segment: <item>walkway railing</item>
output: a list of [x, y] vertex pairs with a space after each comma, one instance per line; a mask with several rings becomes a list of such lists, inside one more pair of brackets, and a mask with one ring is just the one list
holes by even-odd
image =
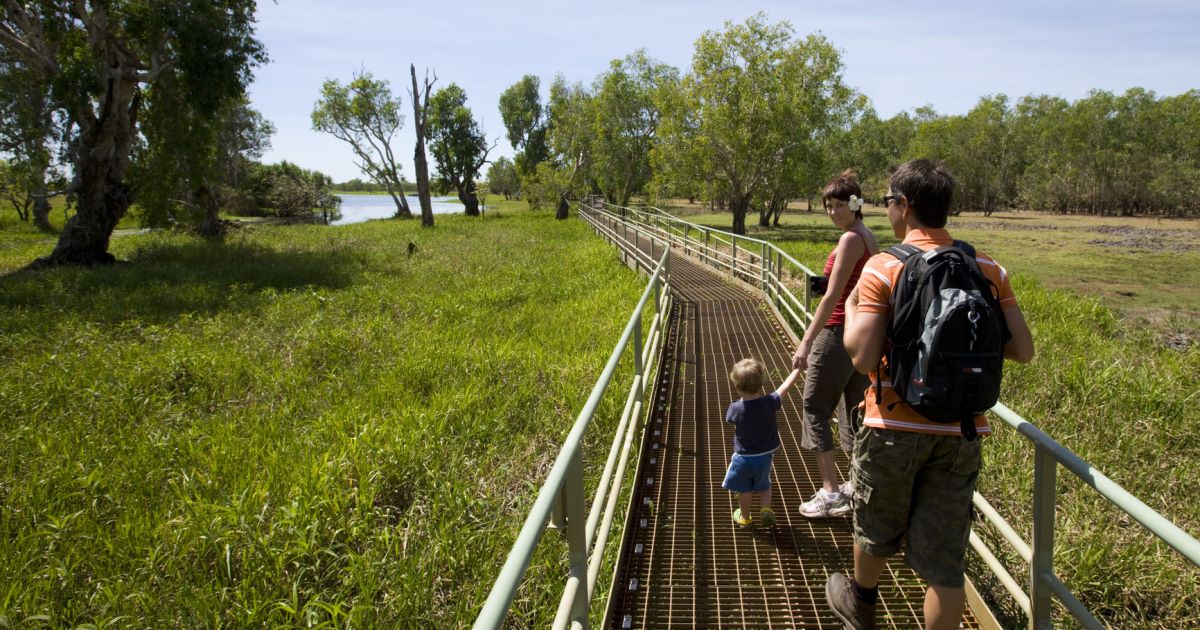
[[[1088, 629], [1101, 630], [1105, 627], [1053, 572], [1053, 555], [1057, 469], [1060, 464], [1196, 565], [1200, 567], [1200, 542], [1134, 496], [1032, 424], [1000, 402], [990, 410], [1034, 445], [1035, 450], [1032, 543], [1027, 543], [999, 513], [977, 492], [973, 504], [1030, 567], [1027, 593], [981, 538], [972, 531], [969, 543], [1029, 618], [1029, 628], [1039, 630], [1051, 628], [1051, 597], [1057, 597], [1071, 615]], [[800, 306], [795, 297], [784, 289], [779, 279], [784, 259], [811, 276], [811, 271], [769, 243], [688, 222], [655, 208], [628, 208], [604, 204], [609, 213], [641, 224], [683, 251], [694, 252], [738, 278], [740, 269], [762, 270], [764, 290], [773, 301], [785, 295], [793, 305]], [[748, 259], [738, 264], [737, 251], [746, 251], [745, 243], [761, 244], [761, 263]], [[713, 243], [726, 244], [726, 251], [714, 251]], [[793, 311], [792, 318], [802, 330], [805, 326]], [[805, 308], [812, 294], [805, 292]], [[811, 320], [811, 312], [803, 307], [803, 313]]]
[[659, 238], [675, 246], [677, 252], [696, 257], [711, 266], [731, 276], [761, 289], [780, 312], [798, 329], [805, 330], [811, 321], [813, 296], [810, 278], [818, 275], [773, 243], [704, 226], [689, 222], [652, 207], [640, 208], [618, 206], [599, 201], [599, 205], [610, 214], [628, 219], [643, 226]]
[[[547, 525], [564, 531], [568, 545], [568, 576], [553, 627], [588, 627], [590, 605], [607, 545], [625, 471], [642, 421], [644, 396], [655, 367], [670, 306], [669, 262], [670, 246], [639, 225], [624, 225], [620, 235], [585, 208], [579, 215], [599, 232], [623, 250], [625, 256], [650, 273], [650, 279], [608, 361], [562, 447], [541, 488], [500, 573], [473, 627], [478, 628], [497, 628], [501, 627]], [[634, 373], [601, 477], [585, 519], [584, 461], [582, 451], [583, 439], [626, 351], [631, 351]], [[652, 252], [661, 247], [662, 254], [655, 260], [629, 244], [626, 235], [635, 234], [634, 242], [650, 242]], [[653, 303], [653, 316], [643, 345], [644, 314], [648, 304]]]

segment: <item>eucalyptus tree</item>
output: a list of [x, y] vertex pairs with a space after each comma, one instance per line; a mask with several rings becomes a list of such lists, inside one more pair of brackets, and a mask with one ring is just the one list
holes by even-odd
[[666, 136], [688, 135], [686, 142], [668, 138], [666, 143], [694, 153], [688, 158], [659, 163], [665, 166], [698, 169], [689, 177], [714, 179], [711, 187], [727, 199], [733, 214], [732, 227], [735, 233], [745, 233], [745, 216], [753, 200], [762, 197], [777, 185], [790, 194], [799, 192], [785, 183], [805, 164], [822, 139], [847, 118], [854, 94], [842, 81], [842, 64], [837, 50], [821, 35], [810, 35], [803, 39], [793, 39], [794, 30], [786, 21], [771, 25], [761, 12], [740, 25], [727, 22], [723, 32], [705, 32], [696, 42], [691, 71], [681, 79], [679, 92], [664, 99], [673, 115], [663, 118], [661, 133]]
[[311, 116], [313, 129], [330, 134], [350, 145], [355, 157], [356, 166], [370, 179], [384, 186], [396, 205], [398, 218], [411, 218], [412, 214], [403, 190], [401, 170], [392, 147], [394, 134], [403, 124], [400, 99], [392, 96], [389, 81], [376, 79], [364, 70], [354, 74], [351, 81], [344, 85], [334, 78], [323, 82], [320, 99], [315, 103]]
[[5, 193], [23, 222], [31, 220], [38, 229], [50, 232], [49, 216], [50, 208], [47, 178], [53, 159], [50, 143], [57, 130], [54, 105], [50, 97], [50, 86], [43, 74], [6, 50], [0, 57], [0, 151], [8, 153], [13, 157], [4, 167]]
[[679, 75], [677, 68], [650, 58], [643, 48], [623, 58], [612, 62], [609, 71], [598, 76], [594, 85], [592, 176], [609, 201], [626, 205], [633, 194], [642, 192], [652, 176], [650, 152], [657, 130], [660, 114], [654, 94], [665, 85], [677, 82]]
[[482, 166], [487, 162], [487, 155], [496, 144], [489, 146], [483, 131], [466, 105], [467, 96], [460, 87], [453, 83], [434, 94], [430, 102], [429, 130], [430, 148], [438, 167], [439, 174], [452, 185], [464, 207], [464, 213], [468, 216], [479, 216], [479, 202], [476, 185]]
[[505, 157], [501, 157], [492, 162], [487, 174], [488, 187], [489, 193], [502, 195], [507, 200], [517, 193], [518, 183], [517, 177], [513, 161]]
[[548, 110], [543, 106], [540, 95], [540, 79], [533, 75], [525, 75], [522, 79], [510, 86], [501, 94], [499, 106], [507, 137], [516, 152], [515, 164], [518, 174], [522, 177], [530, 176], [535, 172], [537, 164], [547, 159], [548, 149], [547, 144]]
[[556, 77], [550, 88], [548, 138], [549, 159], [538, 167], [539, 178], [547, 188], [556, 204], [556, 219], [567, 219], [570, 200], [580, 197], [588, 187], [588, 175], [591, 168], [594, 140], [595, 98], [581, 83], [568, 83], [561, 75]]
[[202, 116], [187, 103], [177, 101], [179, 91], [156, 91], [148, 95], [141, 121], [143, 140], [136, 144], [129, 177], [139, 191], [139, 206], [142, 224], [186, 226], [205, 236], [218, 237], [225, 233], [225, 225], [219, 218], [220, 208], [239, 210], [245, 206], [245, 191], [238, 190], [249, 164], [262, 156], [269, 147], [269, 139], [275, 128], [242, 97], [229, 100], [214, 117]]
[[114, 261], [107, 247], [113, 230], [134, 199], [125, 177], [137, 131], [144, 90], [179, 90], [197, 114], [212, 116], [228, 98], [243, 95], [253, 67], [266, 61], [264, 49], [254, 35], [255, 2], [251, 0], [214, 0], [207, 2], [161, 2], [146, 0], [77, 1], [73, 2], [3, 0], [4, 11], [0, 19], [0, 42], [7, 54], [17, 57], [53, 86], [54, 107], [63, 109], [80, 131], [74, 161], [76, 212], [67, 223], [52, 253], [31, 265], [92, 264]]

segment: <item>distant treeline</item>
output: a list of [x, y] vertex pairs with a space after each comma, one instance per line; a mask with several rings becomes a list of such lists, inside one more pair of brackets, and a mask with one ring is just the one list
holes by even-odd
[[1185, 216], [1200, 216], [1200, 91], [1193, 90], [1177, 96], [1159, 98], [1152, 92], [1135, 87], [1120, 95], [1099, 90], [1073, 102], [1053, 96], [1025, 96], [1013, 104], [1005, 95], [985, 96], [965, 115], [941, 116], [926, 107], [881, 121], [868, 111], [845, 133], [844, 165], [860, 169], [878, 195], [886, 185], [886, 168], [894, 157], [931, 157], [944, 161], [958, 180], [957, 209], [989, 212], [1002, 208], [1017, 208], [1079, 214]]
[[913, 157], [942, 160], [957, 179], [956, 210], [989, 212], [1006, 208], [1102, 215], [1200, 216], [1200, 89], [1165, 97], [1137, 87], [1120, 94], [1097, 90], [1074, 102], [1057, 96], [1031, 95], [1014, 100], [1004, 94], [984, 96], [966, 115], [943, 115], [928, 106], [880, 119], [869, 99], [844, 81], [841, 52], [820, 33], [798, 37], [791, 25], [759, 15], [700, 35], [691, 64], [682, 70], [649, 57], [644, 49], [615, 60], [588, 85], [555, 77], [545, 100], [539, 78], [528, 74], [502, 93], [499, 106], [515, 158], [496, 160], [488, 174], [490, 191], [565, 207], [570, 199], [596, 194], [621, 205], [633, 198], [698, 200], [732, 212], [734, 232], [744, 231], [746, 215], [757, 215], [759, 225], [775, 223], [790, 200], [817, 200], [824, 184], [845, 169], [857, 170], [867, 198], [877, 200], [886, 192], [889, 168]]
[[[385, 185], [377, 182], [365, 181], [359, 178], [354, 178], [344, 182], [334, 184], [333, 188], [335, 192], [387, 193], [387, 189]], [[416, 188], [415, 183], [407, 181], [402, 181], [403, 190], [407, 193], [416, 193]]]

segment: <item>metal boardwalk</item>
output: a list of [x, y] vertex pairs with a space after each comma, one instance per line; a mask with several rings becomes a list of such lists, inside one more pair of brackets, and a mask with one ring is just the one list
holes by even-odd
[[[732, 364], [743, 357], [756, 357], [768, 368], [770, 388], [778, 385], [788, 373], [795, 343], [764, 299], [686, 256], [672, 254], [670, 264], [674, 301], [653, 398], [606, 620], [611, 628], [753, 627], [758, 628], [842, 628], [825, 602], [824, 585], [830, 572], [852, 572], [852, 537], [850, 517], [811, 521], [799, 515], [799, 505], [821, 487], [815, 456], [801, 448], [802, 385], [798, 384], [784, 399], [778, 422], [783, 445], [775, 454], [773, 477], [774, 505], [779, 522], [773, 527], [736, 528], [731, 519], [737, 498], [720, 486], [732, 452], [732, 427], [723, 422], [725, 409], [736, 396], [727, 376]], [[897, 555], [882, 576], [877, 621], [880, 628], [920, 627], [925, 586]], [[848, 461], [839, 449], [836, 453], [841, 479], [848, 478]], [[968, 609], [962, 627], [980, 627]], [[653, 257], [653, 253], [645, 240], [638, 245]]]

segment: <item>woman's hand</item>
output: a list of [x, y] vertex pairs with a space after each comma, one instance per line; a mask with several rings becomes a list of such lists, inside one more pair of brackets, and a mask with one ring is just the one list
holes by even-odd
[[797, 370], [806, 370], [808, 365], [808, 357], [811, 351], [811, 343], [807, 339], [803, 339], [793, 356], [792, 367]]

